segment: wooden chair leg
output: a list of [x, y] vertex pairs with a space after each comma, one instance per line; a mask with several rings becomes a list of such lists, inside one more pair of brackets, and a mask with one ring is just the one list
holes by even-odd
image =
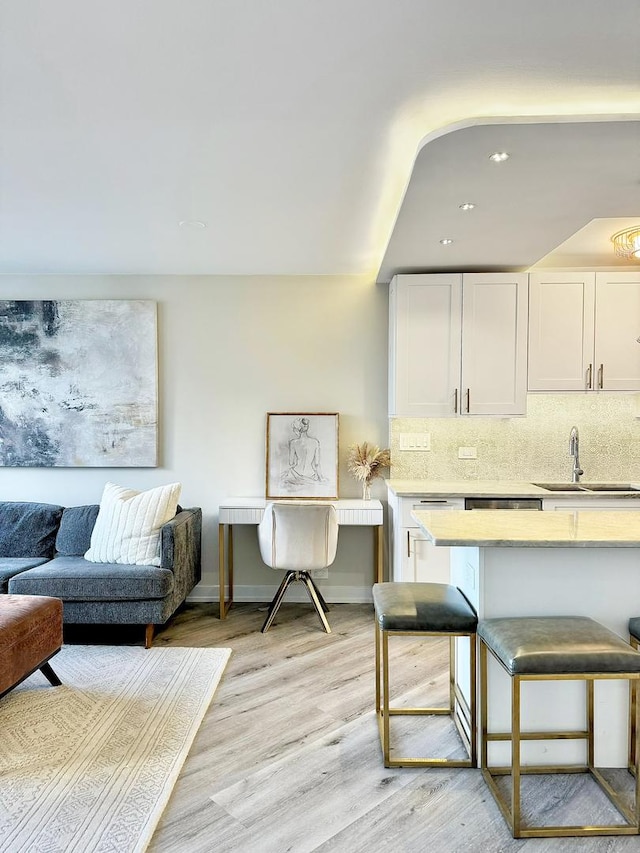
[[146, 625], [145, 632], [145, 649], [150, 649], [152, 646], [154, 634], [154, 624], [152, 623]]

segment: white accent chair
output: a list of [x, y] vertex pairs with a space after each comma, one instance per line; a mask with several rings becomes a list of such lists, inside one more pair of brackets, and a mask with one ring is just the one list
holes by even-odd
[[338, 534], [337, 515], [333, 504], [287, 501], [267, 503], [263, 518], [258, 527], [258, 538], [262, 560], [268, 566], [277, 570], [285, 570], [286, 574], [272, 601], [261, 631], [265, 633], [272, 624], [286, 592], [291, 583], [299, 581], [304, 584], [326, 632], [330, 633], [331, 629], [325, 615], [329, 608], [309, 573], [314, 570], [326, 568], [332, 564], [336, 554]]

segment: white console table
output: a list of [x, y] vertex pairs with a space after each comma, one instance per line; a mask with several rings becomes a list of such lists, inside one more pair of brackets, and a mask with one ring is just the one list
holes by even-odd
[[[224, 620], [233, 602], [233, 525], [258, 525], [262, 519], [266, 502], [266, 498], [244, 497], [231, 497], [221, 502], [219, 509], [219, 598], [220, 605], [219, 618]], [[380, 500], [341, 499], [328, 502], [335, 506], [339, 525], [372, 527], [374, 535], [374, 582], [382, 582], [384, 566], [383, 555], [383, 508]], [[229, 598], [225, 599], [225, 588], [228, 583]]]

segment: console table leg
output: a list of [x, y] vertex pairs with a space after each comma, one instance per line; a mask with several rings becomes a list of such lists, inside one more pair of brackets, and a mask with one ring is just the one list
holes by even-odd
[[374, 582], [382, 583], [384, 580], [384, 538], [383, 533], [384, 529], [383, 525], [374, 526]]
[[[233, 601], [233, 542], [232, 525], [228, 525], [227, 539], [228, 544], [227, 549], [227, 555], [225, 555], [225, 529], [227, 525], [223, 524], [219, 524], [218, 538], [219, 554], [219, 619], [224, 620]], [[225, 586], [227, 581], [226, 576], [228, 574], [229, 599], [225, 601]]]

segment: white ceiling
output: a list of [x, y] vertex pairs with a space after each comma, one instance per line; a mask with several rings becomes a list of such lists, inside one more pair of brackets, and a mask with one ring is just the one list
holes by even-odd
[[[415, 185], [410, 173], [434, 152], [482, 130], [485, 122], [497, 118], [517, 136], [523, 153], [540, 156], [539, 141], [529, 136], [545, 124], [522, 125], [522, 116], [640, 117], [640, 4], [635, 0], [560, 2], [554, 0], [149, 0], [0, 0], [0, 273], [351, 274], [373, 275], [412, 263], [440, 266], [430, 255], [395, 256], [408, 201]], [[510, 176], [528, 168], [519, 154], [500, 167], [503, 185], [476, 198], [475, 222], [484, 224], [478, 243], [486, 255], [462, 255], [463, 240], [451, 244], [447, 264], [504, 266], [508, 256], [485, 252], [493, 238], [489, 212], [507, 204], [511, 215], [501, 217], [500, 243], [513, 247], [507, 264], [526, 267], [594, 218], [640, 217], [640, 198], [629, 208], [629, 190], [601, 179], [606, 170], [600, 151], [596, 159], [580, 160], [581, 180], [562, 193], [567, 163], [546, 156], [547, 184], [556, 188], [550, 203], [533, 171], [523, 200], [521, 184], [510, 190]], [[413, 229], [433, 221], [434, 233], [449, 224], [440, 198], [447, 187], [471, 191], [486, 165], [457, 160], [448, 175], [435, 174]], [[638, 160], [619, 173], [640, 192]], [[615, 121], [610, 128], [623, 135], [639, 124]], [[207, 223], [205, 228], [178, 226], [195, 219]], [[532, 226], [524, 212], [536, 208]]]

